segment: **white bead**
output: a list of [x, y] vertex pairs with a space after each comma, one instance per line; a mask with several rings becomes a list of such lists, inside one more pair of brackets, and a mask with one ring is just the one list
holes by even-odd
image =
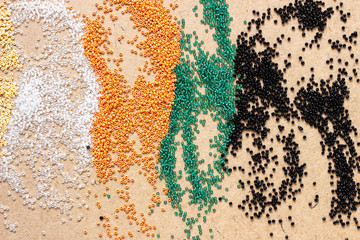
[[[67, 9], [64, 1], [52, 0], [45, 1], [37, 0], [31, 1], [8, 1], [7, 3], [12, 13], [11, 18], [15, 28], [14, 33], [18, 34], [20, 39], [23, 33], [19, 28], [27, 25], [32, 21], [36, 21], [44, 32], [35, 33], [37, 42], [36, 46], [39, 50], [33, 57], [26, 54], [22, 45], [17, 43], [18, 54], [23, 65], [18, 76], [18, 95], [14, 100], [12, 120], [4, 137], [9, 144], [3, 150], [13, 154], [0, 157], [0, 182], [7, 182], [12, 190], [24, 199], [23, 204], [32, 210], [37, 199], [42, 201], [41, 209], [57, 208], [61, 213], [70, 211], [74, 204], [80, 204], [81, 198], [75, 203], [69, 193], [54, 188], [54, 179], [65, 184], [67, 188], [80, 189], [85, 188], [86, 180], [79, 181], [84, 172], [89, 177], [88, 169], [92, 164], [92, 156], [85, 148], [92, 141], [89, 132], [92, 117], [98, 109], [98, 93], [100, 88], [93, 70], [83, 52], [82, 42], [77, 40], [82, 37], [84, 24], [79, 18], [75, 18], [75, 13]], [[70, 153], [74, 155], [73, 160], [74, 167], [69, 170], [65, 170], [63, 161], [70, 157]], [[76, 85], [79, 80], [82, 87], [78, 89], [82, 98], [72, 99], [72, 93], [77, 89]], [[25, 173], [18, 171], [22, 168], [27, 168], [33, 173], [27, 177]], [[19, 158], [18, 151], [25, 153], [18, 162], [14, 160]], [[66, 66], [72, 67], [72, 74], [67, 73]], [[29, 180], [36, 188], [30, 187]], [[61, 131], [57, 131], [57, 127], [61, 127]], [[66, 38], [59, 37], [65, 34]], [[57, 150], [61, 147], [64, 151]], [[9, 190], [8, 195], [12, 195]], [[17, 199], [13, 195], [13, 200]]]

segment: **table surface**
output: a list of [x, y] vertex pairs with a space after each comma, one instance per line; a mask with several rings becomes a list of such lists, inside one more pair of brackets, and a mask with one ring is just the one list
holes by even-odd
[[[330, 177], [327, 171], [329, 161], [321, 152], [321, 137], [317, 130], [303, 122], [304, 131], [308, 139], [299, 143], [301, 151], [300, 161], [307, 164], [308, 177], [303, 177], [304, 187], [289, 211], [288, 204], [282, 204], [272, 215], [271, 219], [287, 219], [290, 214], [296, 223], [295, 227], [291, 226], [289, 221], [269, 225], [267, 217], [251, 220], [235, 207], [231, 207], [223, 201], [215, 206], [216, 212], [207, 214], [207, 222], [202, 224], [203, 232], [202, 239], [210, 239], [210, 234], [216, 239], [285, 239], [285, 235], [297, 240], [320, 239], [339, 240], [347, 238], [353, 240], [360, 239], [360, 233], [353, 224], [345, 227], [335, 226], [328, 217], [332, 195], [329, 183]], [[102, 199], [102, 208], [98, 209], [95, 204], [98, 200], [92, 195], [85, 197], [88, 188], [93, 193], [102, 194], [106, 186], [110, 188], [109, 193], [114, 196], [119, 183], [111, 180], [105, 184], [90, 184], [90, 179], [96, 179], [96, 168], [91, 167], [89, 184], [82, 190], [68, 190], [76, 206], [71, 210], [72, 220], [68, 220], [67, 216], [54, 209], [43, 209], [37, 205], [33, 211], [22, 205], [22, 198], [12, 199], [16, 194], [5, 181], [0, 184], [0, 205], [9, 206], [6, 221], [17, 222], [16, 233], [8, 231], [4, 226], [0, 226], [0, 239], [98, 239], [98, 233], [104, 233], [102, 239], [108, 239], [102, 226], [96, 225], [101, 215], [113, 215], [114, 209], [122, 204], [121, 199]], [[328, 70], [325, 60], [331, 57], [347, 59], [345, 54], [330, 50], [327, 39], [342, 39], [341, 22], [337, 13], [328, 21], [320, 49], [304, 52], [300, 51], [304, 43], [300, 31], [291, 31], [291, 26], [296, 24], [295, 20], [285, 26], [268, 24], [263, 27], [264, 35], [273, 42], [280, 33], [292, 37], [292, 41], [278, 47], [281, 56], [275, 60], [282, 63], [288, 52], [292, 52], [292, 58], [296, 59], [301, 55], [306, 59], [308, 68], [312, 65], [316, 65], [314, 75], [326, 77]], [[265, 13], [268, 8], [280, 7], [292, 1], [284, 0], [228, 0], [230, 17], [234, 18], [230, 24], [231, 32], [231, 41], [235, 43], [239, 33], [247, 30], [243, 21], [253, 19], [252, 9]], [[200, 39], [205, 40], [204, 48], [211, 53], [215, 53], [216, 45], [211, 35], [212, 31], [205, 33], [205, 26], [200, 23], [201, 15], [201, 4], [197, 1], [175, 0], [164, 0], [163, 4], [170, 9], [170, 3], [177, 3], [179, 7], [169, 12], [174, 16], [186, 19], [185, 32], [197, 31]], [[155, 213], [147, 218], [151, 225], [156, 225], [155, 233], [161, 235], [160, 239], [169, 239], [173, 233], [175, 239], [184, 239], [187, 235], [183, 232], [187, 227], [180, 217], [174, 215], [175, 210], [169, 205], [160, 204], [166, 211], [155, 210]], [[137, 173], [139, 169], [135, 164], [127, 173], [133, 178], [131, 197], [139, 211], [147, 212], [147, 205], [153, 192], [145, 177]], [[238, 190], [236, 186], [239, 179], [247, 180], [248, 176], [239, 172], [234, 172], [222, 182], [223, 189], [214, 191], [214, 195], [219, 196], [223, 195], [234, 200], [243, 199], [246, 192]], [[344, 103], [349, 112], [354, 127], [360, 127], [360, 85], [355, 81], [347, 81], [351, 97]], [[124, 43], [116, 46], [124, 52], [123, 72], [130, 85], [134, 83], [137, 73], [137, 67], [145, 60], [139, 56], [130, 55], [130, 46]], [[200, 117], [207, 120], [206, 127], [199, 126], [200, 134], [196, 140], [201, 155], [206, 157], [209, 151], [208, 137], [216, 135], [217, 130], [216, 125], [207, 114]], [[37, 22], [33, 21], [24, 30], [24, 34], [15, 36], [15, 41], [21, 45], [23, 49], [34, 51], [34, 38], [43, 34]], [[350, 11], [352, 15], [346, 24], [346, 34], [359, 30], [360, 14], [360, 2], [355, 0], [345, 0], [343, 8], [344, 12]], [[127, 235], [126, 239], [131, 239], [127, 234], [131, 230], [134, 235], [132, 239], [158, 239], [145, 236], [135, 224], [129, 225], [124, 213], [117, 219], [111, 218], [112, 226], [118, 226], [118, 233]], [[126, 39], [132, 39], [137, 32], [131, 28], [132, 24], [127, 14], [121, 16], [121, 21], [111, 22], [106, 20], [104, 26], [112, 26], [112, 34], [115, 37], [125, 33]], [[303, 76], [310, 76], [312, 72], [294, 61], [293, 66], [284, 74], [288, 82], [287, 87], [296, 86], [296, 81]], [[95, 10], [95, 0], [70, 0], [65, 3], [76, 12], [90, 16]], [[241, 162], [247, 163], [251, 158], [245, 149], [252, 144], [244, 139], [244, 147], [237, 152], [237, 157], [229, 157], [230, 166], [237, 166]], [[29, 173], [24, 179], [30, 192], [36, 193], [35, 185]], [[266, 125], [273, 130], [270, 135], [275, 136], [278, 123], [271, 118]], [[315, 208], [308, 207], [308, 203], [313, 201], [315, 195], [319, 195], [319, 202]], [[189, 213], [196, 213], [196, 207], [182, 204]], [[58, 181], [53, 181], [53, 187], [64, 191], [62, 184]], [[326, 6], [336, 6], [340, 1], [326, 0]], [[77, 208], [77, 202], [85, 201], [89, 208]], [[199, 17], [195, 17], [192, 7], [199, 5]], [[273, 143], [274, 151], [281, 153], [283, 147]], [[183, 162], [179, 151], [177, 167], [183, 168]], [[158, 189], [165, 187], [164, 181], [158, 181]], [[357, 56], [360, 51], [356, 45], [352, 51]], [[67, 161], [63, 164], [71, 169], [72, 162]], [[360, 181], [359, 173], [355, 173], [354, 180]], [[83, 219], [79, 222], [76, 217], [83, 213]], [[353, 213], [360, 218], [360, 209]], [[281, 181], [279, 176], [275, 176], [274, 182]], [[160, 199], [165, 200], [167, 196], [162, 193]], [[15, 73], [15, 80], [22, 73]], [[322, 216], [327, 216], [328, 220], [323, 221]], [[273, 238], [268, 237], [270, 232], [274, 234]], [[0, 219], [4, 220], [4, 214], [0, 214]], [[20, 164], [19, 169], [28, 167]], [[280, 18], [274, 13], [272, 18]], [[85, 236], [83, 232], [85, 228], [88, 232]], [[312, 185], [313, 180], [317, 182], [316, 186]], [[308, 34], [306, 38], [310, 39], [312, 35]], [[290, 98], [294, 97], [291, 92], [289, 92]], [[79, 200], [74, 196], [80, 194]], [[290, 124], [283, 123], [286, 128]], [[185, 185], [185, 180], [179, 182]], [[360, 141], [358, 137], [353, 140]], [[265, 142], [271, 146], [270, 141]], [[65, 218], [65, 223], [60, 222]], [[224, 190], [227, 186], [229, 191]]]

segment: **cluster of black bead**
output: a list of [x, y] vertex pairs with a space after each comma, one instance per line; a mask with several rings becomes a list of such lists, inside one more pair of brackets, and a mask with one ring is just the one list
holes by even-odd
[[[261, 33], [260, 29], [255, 35], [247, 38], [247, 33], [242, 32], [237, 42], [237, 51], [235, 59], [235, 74], [238, 78], [236, 83], [242, 86], [237, 92], [236, 97], [236, 104], [237, 112], [234, 116], [233, 120], [235, 128], [230, 137], [231, 155], [236, 156], [236, 150], [242, 147], [242, 140], [244, 132], [253, 132], [251, 135], [253, 138], [253, 144], [260, 152], [255, 154], [250, 148], [245, 149], [251, 154], [252, 161], [248, 163], [252, 166], [252, 172], [248, 172], [249, 176], [259, 173], [266, 174], [269, 163], [273, 162], [278, 166], [278, 155], [270, 156], [273, 149], [265, 147], [263, 141], [271, 130], [265, 126], [270, 117], [274, 117], [278, 121], [282, 118], [290, 122], [300, 118], [297, 111], [293, 109], [293, 104], [291, 104], [287, 94], [287, 88], [281, 85], [286, 82], [284, 74], [273, 60], [279, 53], [266, 42]], [[293, 128], [290, 133], [279, 134], [276, 136], [276, 140], [283, 145], [284, 154], [283, 159], [287, 166], [282, 169], [284, 176], [280, 186], [276, 188], [271, 180], [273, 176], [272, 173], [262, 179], [257, 176], [253, 182], [247, 181], [250, 186], [251, 194], [246, 196], [245, 200], [238, 204], [238, 209], [248, 210], [254, 212], [249, 218], [259, 217], [267, 210], [269, 211], [276, 210], [278, 205], [287, 199], [296, 200], [295, 195], [301, 191], [302, 184], [296, 188], [295, 185], [300, 182], [303, 175], [306, 164], [300, 164], [298, 145], [294, 140], [295, 136]], [[255, 49], [257, 42], [266, 47], [264, 51], [256, 52]], [[284, 126], [278, 124], [279, 132], [284, 132]], [[260, 20], [250, 21], [258, 25], [261, 21]], [[245, 184], [240, 180], [239, 182], [243, 189]], [[238, 170], [244, 170], [240, 165]], [[264, 194], [268, 189], [270, 193]], [[272, 172], [277, 171], [273, 167]], [[247, 211], [245, 215], [250, 215]]]
[[325, 148], [328, 151], [327, 158], [332, 159], [333, 163], [329, 163], [328, 171], [332, 178], [337, 177], [337, 189], [331, 191], [337, 195], [332, 197], [330, 215], [331, 218], [339, 218], [333, 222], [338, 223], [342, 225], [349, 224], [349, 221], [344, 221], [341, 217], [342, 214], [346, 214], [350, 218], [353, 211], [356, 211], [357, 207], [360, 203], [360, 183], [355, 183], [354, 178], [354, 169], [360, 170], [359, 157], [354, 146], [354, 142], [350, 136], [353, 131], [357, 136], [357, 129], [353, 126], [349, 117], [348, 110], [344, 108], [345, 98], [349, 98], [349, 91], [346, 85], [344, 75], [339, 73], [336, 80], [331, 83], [329, 78], [327, 81], [321, 80], [319, 84], [313, 81], [305, 87], [301, 87], [295, 98], [295, 105], [300, 111], [303, 119], [309, 124], [317, 128], [323, 139], [320, 144], [325, 155]]
[[316, 28], [320, 32], [324, 31], [326, 25], [327, 19], [331, 18], [331, 15], [335, 12], [331, 6], [323, 11], [321, 6], [324, 6], [324, 2], [320, 1], [306, 0], [305, 1], [301, 0], [295, 0], [294, 5], [292, 2], [288, 5], [283, 6], [283, 8], [275, 8], [274, 11], [280, 15], [283, 24], [288, 22], [292, 18], [297, 18], [299, 25], [299, 29], [303, 30], [312, 30]]
[[[352, 52], [344, 62], [340, 57], [335, 64], [333, 58], [326, 60], [332, 71], [336, 63], [346, 65], [338, 69], [335, 78], [331, 73], [328, 79], [317, 81], [313, 73], [305, 86], [305, 77], [297, 81], [297, 85], [303, 85], [297, 93], [295, 98], [292, 102], [287, 95], [288, 90], [284, 76], [287, 68], [291, 67], [291, 62], [287, 60], [283, 61], [285, 66], [281, 71], [274, 59], [280, 54], [276, 50], [278, 44], [292, 39], [282, 34], [276, 39], [276, 43], [267, 42], [262, 33], [261, 26], [271, 19], [271, 10], [267, 9], [267, 13], [252, 12], [259, 18], [248, 21], [248, 31], [254, 24], [257, 32], [252, 35], [244, 31], [238, 36], [235, 62], [235, 71], [236, 83], [241, 86], [236, 95], [236, 105], [237, 111], [232, 120], [235, 127], [230, 137], [231, 141], [228, 146], [232, 155], [236, 157], [236, 151], [242, 148], [243, 138], [251, 136], [253, 141], [252, 145], [258, 150], [258, 154], [247, 148], [252, 160], [249, 163], [252, 169], [247, 175], [255, 175], [255, 180], [245, 182], [239, 180], [240, 187], [245, 189], [245, 184], [249, 185], [251, 194], [246, 195], [246, 199], [237, 204], [238, 209], [247, 210], [245, 214], [252, 219], [265, 214], [268, 218], [270, 212], [287, 199], [297, 200], [295, 195], [302, 191], [302, 177], [307, 175], [305, 168], [306, 164], [300, 164], [299, 157], [300, 153], [293, 128], [286, 132], [283, 125], [278, 125], [279, 134], [276, 135], [276, 140], [283, 145], [284, 154], [283, 159], [287, 166], [282, 168], [284, 176], [280, 187], [276, 188], [271, 180], [274, 174], [266, 175], [269, 163], [273, 162], [278, 166], [278, 155], [271, 156], [272, 149], [265, 146], [262, 141], [268, 136], [270, 129], [266, 127], [266, 122], [271, 118], [275, 118], [278, 123], [281, 118], [294, 124], [303, 120], [308, 124], [316, 128], [322, 137], [321, 146], [323, 154], [330, 160], [328, 169], [331, 179], [337, 178], [336, 183], [330, 182], [331, 187], [336, 184], [336, 189], [330, 190], [334, 195], [330, 204], [330, 211], [329, 215], [334, 224], [349, 225], [352, 213], [356, 211], [360, 201], [360, 184], [354, 181], [354, 171], [360, 172], [360, 159], [355, 148], [355, 144], [351, 136], [358, 134], [349, 117], [349, 112], [344, 106], [345, 100], [349, 98], [349, 90], [345, 83], [358, 75], [355, 67], [350, 73], [347, 69], [350, 60], [359, 63]], [[279, 15], [283, 25], [295, 17], [299, 24], [298, 28], [306, 35], [305, 31], [315, 30], [314, 39], [304, 45], [311, 49], [314, 43], [318, 47], [328, 20], [334, 13], [332, 6], [323, 10], [325, 2], [309, 0], [295, 0], [295, 3], [273, 10]], [[342, 36], [346, 43], [342, 43], [338, 40], [329, 40], [330, 47], [338, 52], [342, 50], [352, 51], [352, 45], [356, 45], [357, 32]], [[351, 14], [340, 10], [344, 3], [340, 2], [337, 8], [344, 23]], [[239, 170], [245, 172], [242, 166], [230, 168], [223, 165], [224, 170], [228, 171]], [[319, 196], [315, 195], [314, 203], [309, 203], [310, 207], [315, 208], [319, 200]], [[265, 47], [263, 51], [255, 51], [256, 44]], [[356, 227], [360, 229], [357, 218], [353, 217]], [[300, 56], [301, 66], [305, 65], [304, 59]], [[299, 131], [303, 130], [302, 126], [298, 126]], [[295, 91], [292, 86], [289, 91]], [[305, 134], [302, 140], [307, 140]], [[276, 25], [278, 20], [273, 20]], [[341, 30], [346, 30], [344, 25]], [[310, 71], [315, 71], [311, 66]], [[288, 53], [289, 59], [292, 53]], [[291, 222], [292, 227], [296, 224]], [[275, 172], [276, 168], [271, 169]]]

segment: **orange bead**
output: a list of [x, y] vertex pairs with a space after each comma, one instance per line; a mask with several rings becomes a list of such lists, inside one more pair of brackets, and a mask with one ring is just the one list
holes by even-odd
[[[130, 225], [135, 221], [137, 225], [148, 226], [141, 212], [142, 221], [137, 220], [138, 214], [134, 204], [130, 202], [130, 192], [128, 184], [134, 182], [134, 178], [123, 175], [132, 167], [139, 166], [139, 173], [146, 176], [150, 187], [156, 189], [156, 182], [159, 176], [155, 171], [155, 167], [158, 162], [159, 156], [158, 152], [161, 141], [166, 135], [168, 131], [170, 109], [173, 103], [176, 78], [173, 72], [180, 57], [180, 28], [172, 20], [168, 10], [162, 5], [162, 1], [152, 0], [115, 0], [113, 1], [103, 1], [103, 6], [96, 3], [95, 7], [103, 12], [99, 14], [93, 13], [94, 19], [85, 18], [85, 34], [83, 38], [84, 52], [95, 72], [102, 87], [100, 91], [99, 110], [94, 116], [92, 129], [90, 130], [94, 147], [91, 152], [94, 157], [94, 163], [99, 182], [102, 183], [119, 178], [121, 184], [125, 185], [126, 192], [116, 190], [119, 197], [125, 200], [127, 205], [115, 209], [116, 213], [121, 210], [125, 212]], [[105, 28], [103, 24], [107, 13], [112, 21], [117, 20], [117, 13], [112, 9], [119, 10], [124, 4], [127, 8], [120, 13], [129, 13], [134, 23], [133, 28], [139, 30], [145, 39], [138, 42], [138, 34], [126, 42], [136, 45], [136, 49], [131, 49], [131, 53], [146, 57], [147, 59], [144, 66], [137, 66], [140, 72], [133, 86], [128, 85], [126, 77], [120, 73], [123, 54], [118, 52], [119, 60], [109, 56], [114, 53], [109, 37], [112, 33], [110, 27]], [[129, 136], [136, 132], [139, 137], [141, 147], [139, 151], [134, 149], [135, 142], [129, 140]], [[150, 75], [154, 73], [153, 81], [148, 82], [142, 74], [146, 73]], [[107, 63], [112, 60], [117, 67], [111, 70]], [[124, 39], [124, 35], [117, 37], [117, 41]], [[153, 197], [152, 202], [158, 202], [157, 198]], [[112, 153], [116, 153], [116, 157], [112, 157]], [[177, 7], [177, 3], [170, 6]], [[111, 236], [110, 230], [107, 236]], [[100, 202], [97, 207], [101, 208]], [[152, 203], [150, 207], [156, 206]], [[109, 3], [111, 7], [105, 5]], [[115, 214], [115, 218], [120, 217]], [[124, 234], [120, 238], [125, 238]], [[107, 195], [104, 191], [103, 196]]]

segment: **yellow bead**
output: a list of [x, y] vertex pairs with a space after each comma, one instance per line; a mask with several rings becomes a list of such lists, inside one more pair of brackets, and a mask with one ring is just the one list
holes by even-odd
[[[14, 29], [9, 17], [11, 13], [7, 10], [7, 6], [3, 3], [0, 3], [0, 43], [1, 47], [0, 58], [0, 69], [6, 74], [11, 71], [22, 66], [19, 62], [19, 57], [14, 47], [15, 44], [14, 39], [15, 39], [12, 33]], [[0, 155], [4, 155], [5, 153], [1, 151], [1, 148], [6, 145], [6, 141], [3, 136], [7, 129], [7, 126], [10, 120], [11, 116], [11, 112], [13, 105], [12, 99], [16, 94], [17, 88], [13, 78], [12, 74], [8, 77], [0, 77], [0, 138]]]

